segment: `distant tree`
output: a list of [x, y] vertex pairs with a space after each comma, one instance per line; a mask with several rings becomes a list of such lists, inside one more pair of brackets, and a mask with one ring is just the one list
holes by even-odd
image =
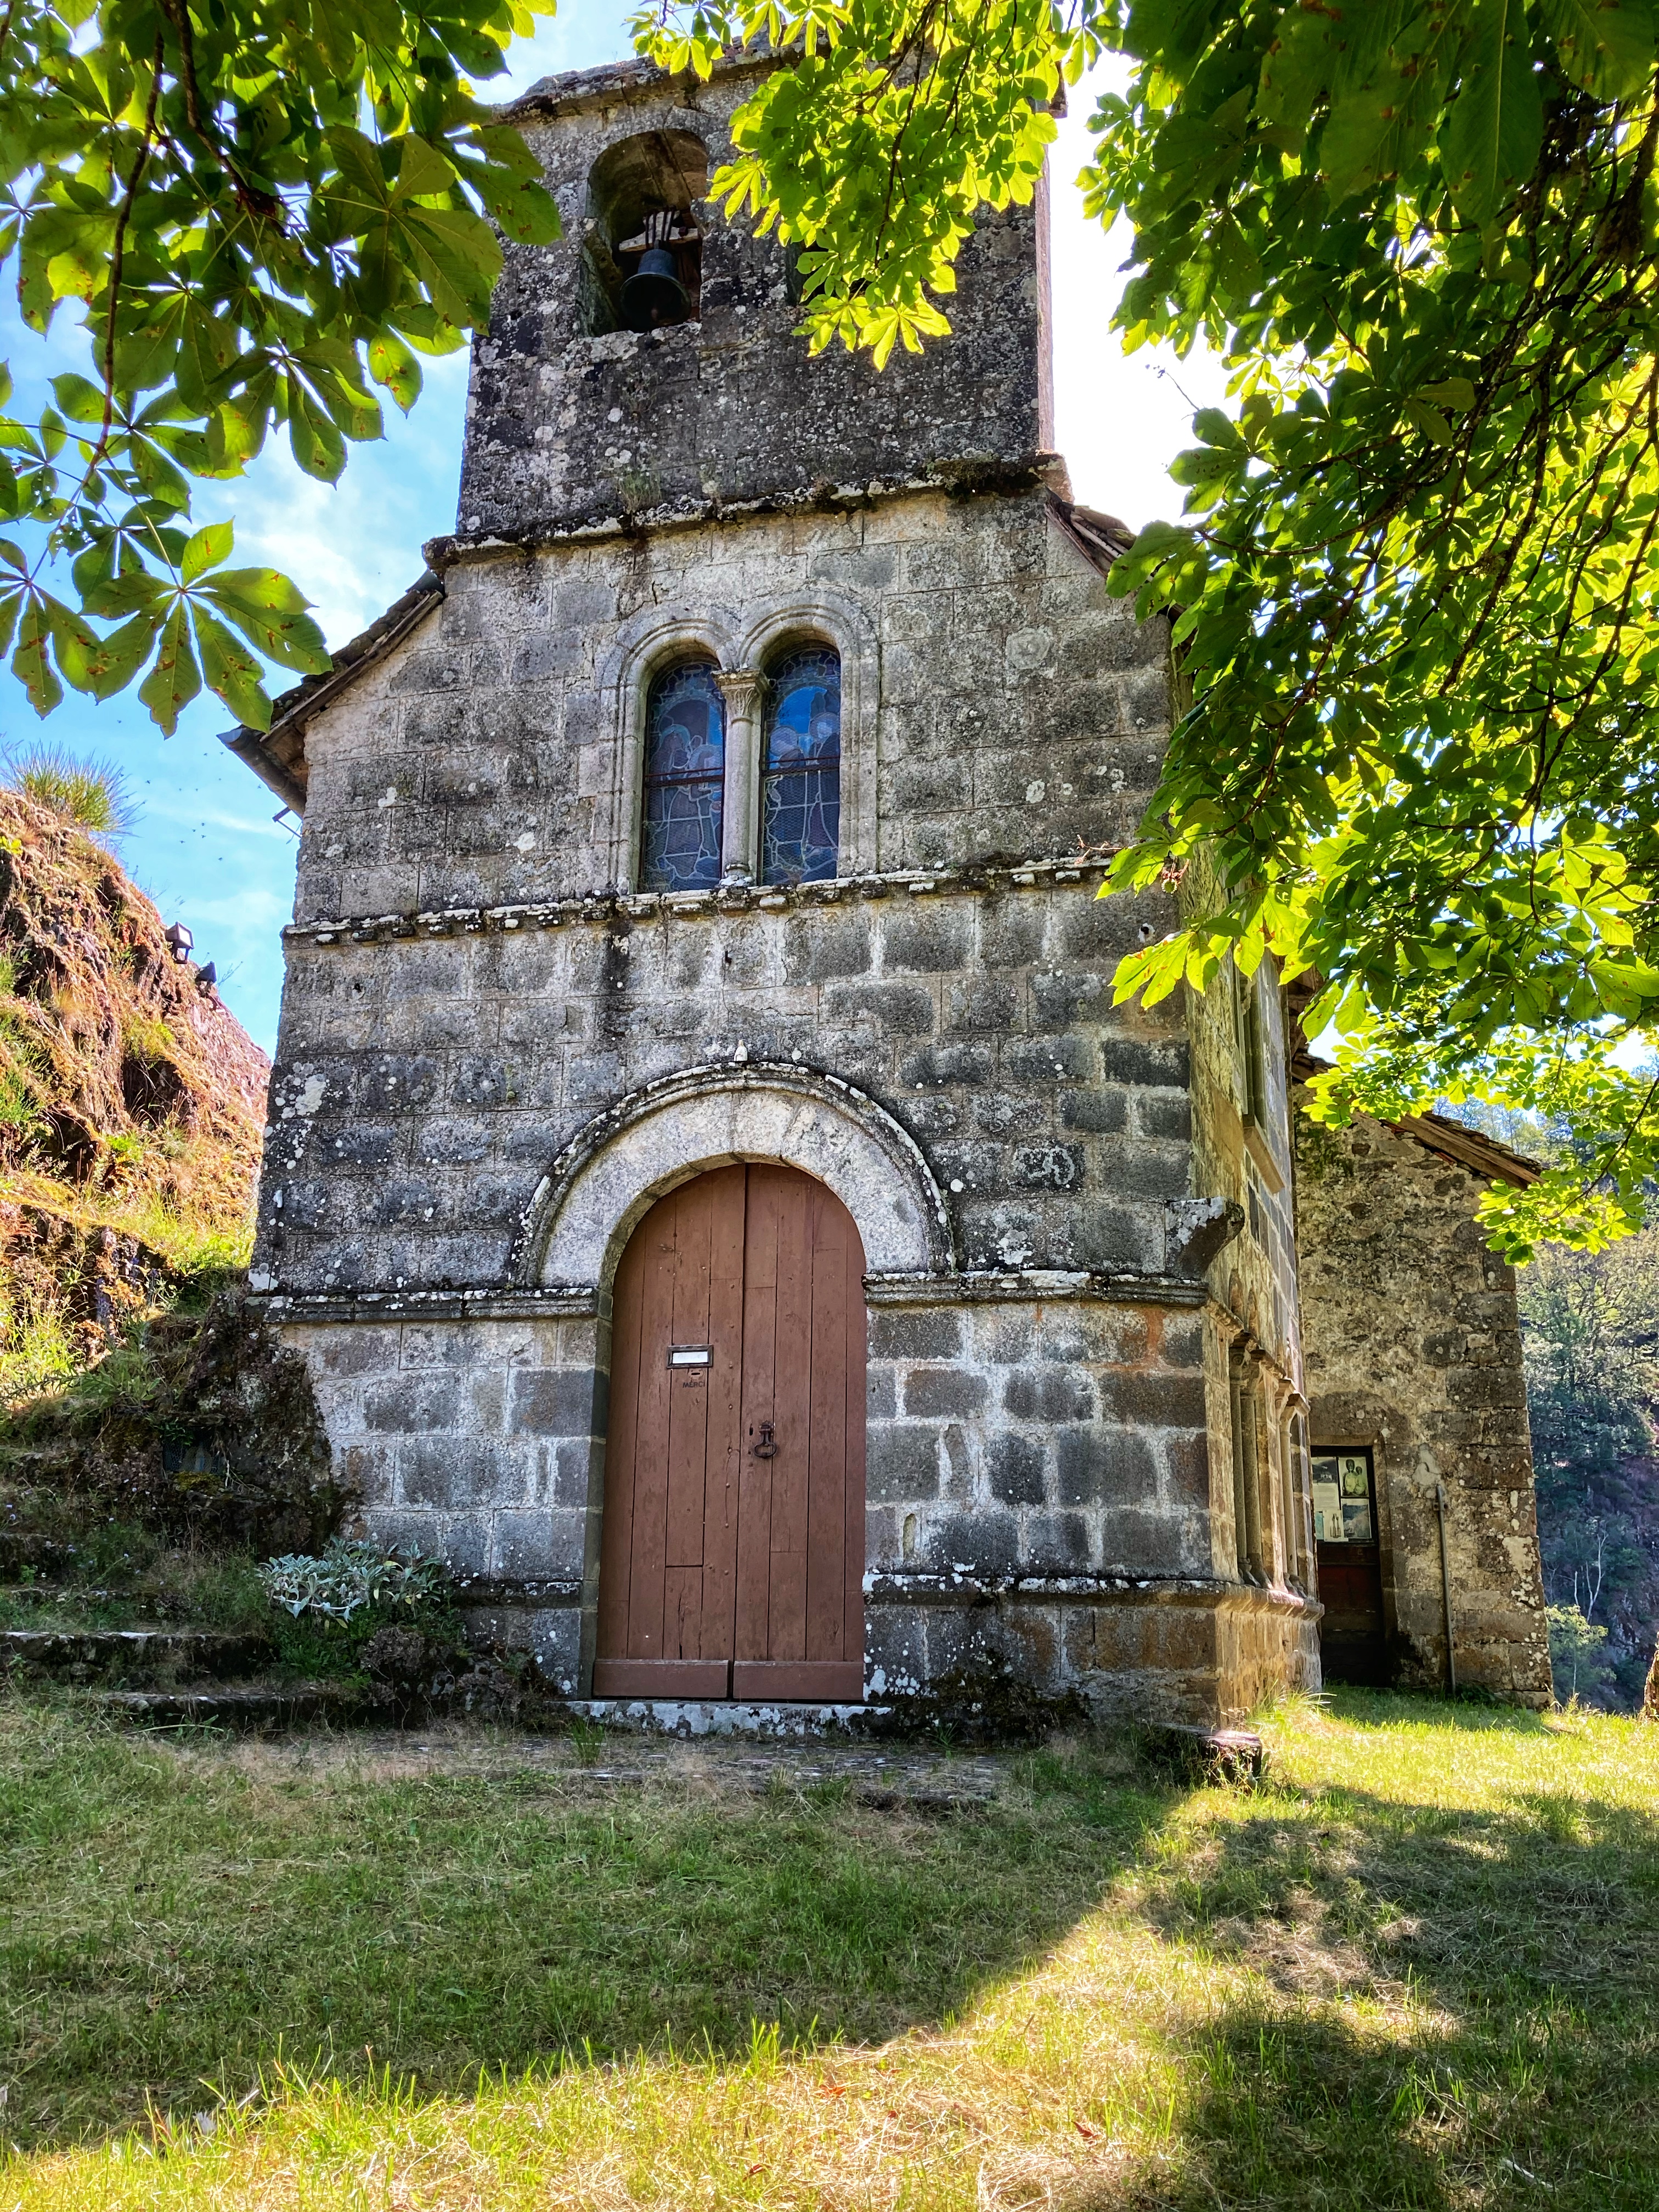
[[[1626, 1697], [1638, 1692], [1650, 1640], [1659, 1636], [1659, 1569], [1646, 1469], [1654, 1455], [1659, 1397], [1659, 1231], [1649, 1231], [1595, 1255], [1545, 1245], [1519, 1275], [1519, 1294], [1547, 1593], [1589, 1626], [1616, 1630], [1613, 1658]], [[1599, 1681], [1586, 1675], [1578, 1686], [1594, 1691]]]
[[1577, 1607], [1549, 1606], [1547, 1609], [1549, 1644], [1553, 1684], [1557, 1698], [1564, 1703], [1609, 1685], [1614, 1679], [1613, 1669], [1601, 1663], [1595, 1655], [1607, 1639], [1607, 1627], [1591, 1624]]
[[1659, 1404], [1659, 1232], [1648, 1231], [1597, 1255], [1546, 1246], [1520, 1273], [1520, 1301], [1534, 1448], [1541, 1460], [1584, 1472], [1609, 1468], [1624, 1455], [1650, 1453], [1654, 1446], [1654, 1410]]

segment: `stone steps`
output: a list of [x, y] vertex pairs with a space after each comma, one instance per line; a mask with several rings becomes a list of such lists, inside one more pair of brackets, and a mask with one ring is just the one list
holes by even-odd
[[258, 1633], [167, 1627], [113, 1629], [42, 1627], [0, 1630], [0, 1673], [11, 1681], [56, 1681], [82, 1686], [100, 1683], [134, 1690], [175, 1690], [181, 1682], [219, 1682], [258, 1671], [270, 1659], [273, 1647], [269, 1637]]
[[328, 1681], [303, 1681], [284, 1684], [230, 1682], [165, 1688], [92, 1690], [79, 1692], [76, 1702], [84, 1709], [131, 1725], [157, 1729], [214, 1725], [242, 1733], [275, 1732], [319, 1723], [353, 1723], [376, 1717], [374, 1704], [352, 1685]]

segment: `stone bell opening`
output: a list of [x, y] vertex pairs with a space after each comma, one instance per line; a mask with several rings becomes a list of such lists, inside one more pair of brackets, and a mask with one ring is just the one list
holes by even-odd
[[641, 331], [700, 319], [701, 309], [702, 231], [696, 210], [707, 188], [708, 152], [702, 141], [688, 131], [658, 130], [628, 137], [607, 148], [590, 171], [583, 236], [580, 303], [582, 325], [591, 337], [621, 329]]
[[793, 1168], [756, 1163], [702, 1174], [657, 1202], [635, 1231], [618, 1268], [613, 1297], [611, 1380], [593, 1695], [857, 1703], [863, 1696], [866, 1317], [863, 1246], [849, 1212], [827, 1188]]

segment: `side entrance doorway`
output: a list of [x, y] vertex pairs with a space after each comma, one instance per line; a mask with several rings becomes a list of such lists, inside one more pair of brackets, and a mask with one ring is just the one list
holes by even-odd
[[1369, 1449], [1339, 1449], [1315, 1445], [1310, 1455], [1319, 1596], [1325, 1609], [1321, 1627], [1322, 1671], [1328, 1680], [1376, 1686], [1386, 1686], [1391, 1676], [1384, 1613], [1382, 1566], [1372, 1455]]
[[617, 1271], [613, 1297], [611, 1381], [593, 1690], [594, 1696], [857, 1701], [862, 1698], [866, 1324], [862, 1243], [849, 1212], [825, 1187], [793, 1168], [752, 1164], [710, 1170], [659, 1200], [634, 1231]]

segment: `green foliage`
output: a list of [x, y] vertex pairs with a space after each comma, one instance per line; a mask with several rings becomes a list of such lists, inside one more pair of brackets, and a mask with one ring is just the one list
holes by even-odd
[[1659, 1616], [1659, 1575], [1655, 1571], [1656, 1417], [1659, 1415], [1659, 1229], [1632, 1236], [1596, 1254], [1545, 1244], [1520, 1274], [1518, 1285], [1546, 1594], [1610, 1635], [1593, 1669], [1578, 1676], [1577, 1693], [1601, 1704], [1638, 1698]]
[[1626, 1056], [1629, 1038], [1601, 1026], [1565, 1024], [1540, 1033], [1510, 1026], [1486, 1042], [1433, 1030], [1438, 1010], [1419, 999], [1379, 1019], [1360, 1012], [1350, 1034], [1339, 1039], [1330, 1067], [1310, 1083], [1309, 1112], [1317, 1121], [1340, 1125], [1356, 1103], [1390, 1119], [1437, 1100], [1459, 1111], [1520, 1118], [1549, 1133], [1543, 1176], [1528, 1188], [1494, 1183], [1483, 1194], [1477, 1212], [1494, 1243], [1515, 1262], [1528, 1261], [1550, 1239], [1594, 1253], [1642, 1228], [1652, 1202], [1659, 1069], [1648, 1060], [1632, 1066]]
[[440, 1560], [382, 1548], [371, 1541], [336, 1538], [319, 1557], [290, 1554], [270, 1559], [258, 1570], [270, 1602], [296, 1620], [306, 1615], [332, 1623], [348, 1624], [361, 1610], [370, 1609], [396, 1619], [400, 1613], [414, 1614], [443, 1603], [448, 1586], [447, 1571]]
[[[421, 388], [416, 353], [446, 353], [484, 322], [501, 255], [489, 216], [515, 240], [556, 236], [557, 214], [521, 138], [476, 99], [469, 81], [500, 73], [504, 46], [551, 9], [550, 0], [452, 0], [436, 14], [389, 0], [340, 0], [272, 9], [249, 0], [15, 1], [0, 28], [1, 256], [15, 276], [24, 322], [45, 334], [64, 302], [80, 309], [87, 369], [61, 373], [38, 420], [0, 417], [0, 514], [20, 535], [0, 538], [0, 647], [43, 715], [72, 687], [103, 699], [133, 684], [164, 731], [204, 684], [246, 722], [268, 724], [264, 662], [305, 673], [327, 666], [322, 638], [297, 587], [274, 570], [228, 567], [230, 523], [190, 527], [193, 483], [239, 476], [276, 427], [307, 474], [337, 480], [349, 445], [382, 434], [377, 386], [406, 410]], [[0, 368], [0, 408], [12, 386]]]
[[1577, 1607], [1549, 1606], [1547, 1613], [1552, 1670], [1557, 1697], [1565, 1703], [1614, 1680], [1613, 1669], [1601, 1663], [1596, 1656], [1609, 1634], [1605, 1626], [1592, 1624]]
[[115, 762], [82, 759], [59, 745], [37, 744], [8, 750], [0, 758], [0, 773], [7, 784], [40, 807], [105, 842], [121, 837], [131, 826], [133, 807], [128, 779]]
[[1659, 1405], [1659, 1232], [1648, 1232], [1599, 1255], [1546, 1246], [1519, 1277], [1519, 1288], [1534, 1448], [1540, 1462], [1587, 1472], [1606, 1471], [1626, 1454], [1647, 1455], [1653, 1449], [1655, 1410]]
[[1046, 110], [1068, 64], [1073, 76], [1094, 44], [1060, 35], [1048, 0], [814, 0], [780, 9], [772, 0], [721, 0], [689, 20], [672, 8], [647, 8], [634, 21], [640, 44], [665, 67], [707, 73], [726, 45], [760, 42], [799, 50], [795, 66], [768, 75], [733, 120], [734, 157], [711, 178], [709, 197], [756, 215], [757, 229], [798, 246], [805, 293], [802, 325], [816, 353], [837, 337], [884, 365], [896, 342], [911, 350], [950, 326], [933, 298], [955, 290], [954, 263], [981, 201], [998, 207], [1031, 200], [1055, 126]]
[[1104, 102], [1093, 204], [1136, 222], [1135, 264], [1121, 313], [1129, 342], [1208, 339], [1228, 352], [1241, 408], [1196, 417], [1201, 446], [1180, 460], [1188, 520], [1145, 532], [1113, 580], [1146, 610], [1174, 601], [1194, 694], [1140, 840], [1114, 870], [1115, 884], [1147, 884], [1207, 842], [1229, 900], [1121, 971], [1120, 993], [1201, 980], [1232, 945], [1251, 965], [1267, 946], [1328, 982], [1307, 1019], [1342, 1035], [1342, 1085], [1364, 1103], [1431, 1097], [1450, 1070], [1474, 1071], [1480, 1091], [1570, 1121], [1580, 1153], [1537, 1187], [1487, 1208], [1495, 1238], [1521, 1257], [1540, 1234], [1594, 1243], [1640, 1224], [1659, 1148], [1652, 1080], [1632, 1075], [1620, 1043], [1659, 1016], [1655, 918], [1659, 741], [1651, 708], [1659, 568], [1659, 302], [1651, 165], [1659, 116], [1646, 6], [1503, 8], [1382, 9], [1352, 19], [1274, 9], [1134, 13], [1131, 40], [1141, 65], [1127, 100]]
[[975, 204], [1019, 196], [1047, 128], [1035, 109], [1105, 44], [1132, 58], [1129, 88], [1100, 102], [1089, 205], [1134, 225], [1132, 272], [1117, 318], [1128, 345], [1209, 342], [1228, 358], [1237, 410], [1204, 409], [1174, 473], [1187, 488], [1186, 520], [1146, 528], [1112, 580], [1146, 613], [1172, 608], [1191, 696], [1139, 836], [1114, 867], [1109, 889], [1171, 884], [1203, 848], [1219, 895], [1194, 902], [1179, 932], [1121, 963], [1120, 997], [1208, 983], [1231, 951], [1251, 970], [1268, 950], [1327, 985], [1309, 1018], [1341, 1034], [1349, 1090], [1378, 1110], [1419, 1054], [1418, 1105], [1446, 1088], [1441, 1068], [1474, 1061], [1584, 1129], [1585, 1157], [1490, 1224], [1517, 1255], [1540, 1233], [1595, 1240], [1639, 1224], [1659, 1161], [1659, 1117], [1650, 1093], [1620, 1078], [1620, 1039], [1659, 1026], [1659, 210], [1654, 27], [1648, 0], [1382, 0], [1357, 10], [1213, 0], [1079, 0], [1066, 11], [868, 3], [781, 10], [720, 7], [641, 24], [653, 52], [704, 67], [722, 37], [805, 39], [810, 66], [767, 80], [735, 125], [741, 156], [715, 182], [809, 249], [808, 330], [877, 348], [923, 331]]
[[[45, 1391], [62, 1389], [79, 1370], [84, 1355], [58, 1303], [10, 1284], [0, 1297], [0, 1411]], [[0, 1072], [0, 1126], [3, 1126], [8, 1098], [3, 1072]]]

